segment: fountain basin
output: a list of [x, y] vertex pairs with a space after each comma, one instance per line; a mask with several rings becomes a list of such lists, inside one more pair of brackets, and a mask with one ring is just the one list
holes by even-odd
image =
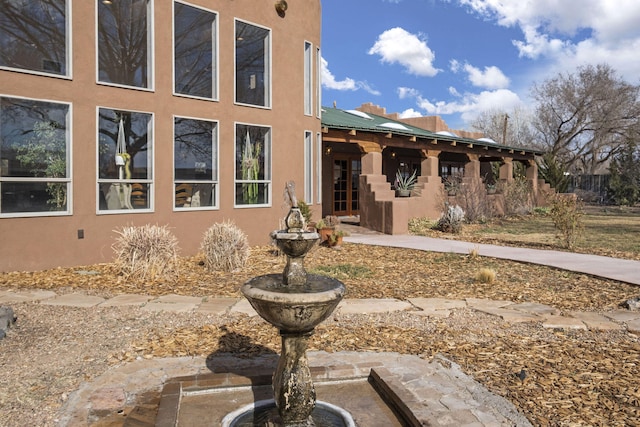
[[300, 257], [306, 254], [320, 238], [320, 235], [316, 232], [299, 232], [277, 231], [273, 231], [270, 235], [276, 242], [278, 248], [288, 256], [296, 258]]
[[332, 313], [344, 295], [346, 289], [343, 283], [335, 279], [324, 276], [308, 274], [304, 285], [291, 286], [283, 283], [282, 274], [270, 274], [252, 278], [243, 285], [241, 290], [252, 306], [261, 317], [281, 330], [291, 333], [302, 333], [311, 331]]

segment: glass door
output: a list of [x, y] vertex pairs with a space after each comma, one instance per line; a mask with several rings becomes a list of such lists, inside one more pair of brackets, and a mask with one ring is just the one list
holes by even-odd
[[332, 202], [333, 210], [333, 215], [342, 216], [351, 216], [359, 214], [358, 196], [359, 188], [359, 176], [361, 173], [361, 160], [359, 156], [340, 155], [336, 155], [333, 160], [333, 198]]

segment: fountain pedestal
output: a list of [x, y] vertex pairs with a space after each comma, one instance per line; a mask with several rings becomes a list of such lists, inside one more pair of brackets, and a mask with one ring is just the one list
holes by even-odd
[[309, 426], [309, 418], [315, 406], [316, 394], [313, 384], [306, 354], [307, 342], [312, 333], [287, 333], [281, 331], [282, 343], [282, 351], [273, 379], [274, 398], [284, 425], [289, 426]]

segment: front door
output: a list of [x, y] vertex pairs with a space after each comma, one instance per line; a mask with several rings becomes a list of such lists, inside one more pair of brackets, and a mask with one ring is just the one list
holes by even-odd
[[358, 196], [359, 182], [359, 176], [361, 173], [361, 160], [359, 155], [342, 155], [336, 154], [333, 159], [333, 196], [332, 201], [333, 211], [333, 215], [340, 216], [353, 216], [359, 214]]

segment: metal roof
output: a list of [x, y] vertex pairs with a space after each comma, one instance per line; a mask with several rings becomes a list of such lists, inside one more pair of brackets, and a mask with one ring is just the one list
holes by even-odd
[[508, 146], [489, 141], [485, 138], [479, 139], [467, 138], [432, 132], [409, 124], [404, 122], [394, 120], [384, 116], [380, 116], [370, 113], [366, 113], [355, 110], [343, 110], [335, 108], [323, 107], [321, 117], [322, 126], [333, 129], [352, 130], [367, 132], [387, 134], [391, 132], [392, 134], [404, 136], [451, 142], [455, 141], [467, 144], [471, 144], [482, 147], [498, 148], [507, 150], [522, 151], [538, 155], [543, 154], [544, 151], [528, 148]]

